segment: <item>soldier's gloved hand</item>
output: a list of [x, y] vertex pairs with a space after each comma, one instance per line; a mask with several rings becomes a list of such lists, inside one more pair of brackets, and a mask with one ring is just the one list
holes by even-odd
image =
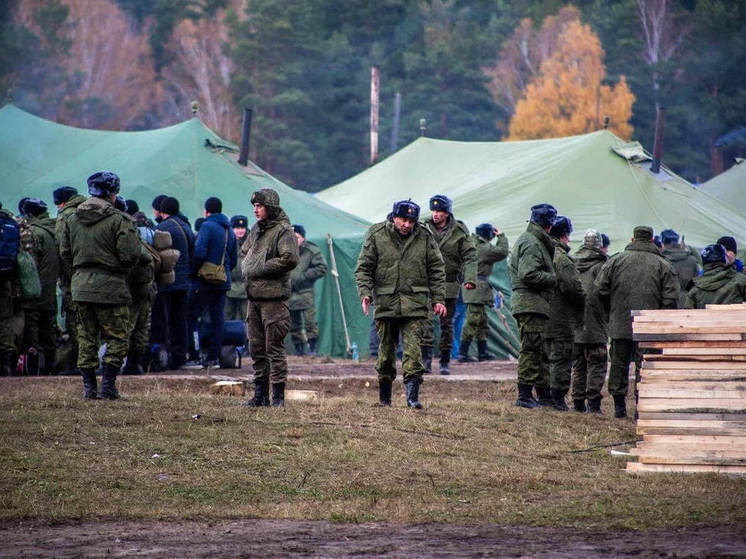
[[464, 282], [464, 288], [468, 290], [471, 290], [476, 288], [476, 286], [475, 284], [470, 282], [466, 282], [465, 284]]
[[370, 297], [364, 297], [362, 300], [362, 309], [366, 317], [369, 315], [369, 309], [371, 300]]
[[442, 317], [446, 317], [447, 315], [447, 311], [446, 306], [440, 303], [436, 303], [433, 308], [433, 311], [436, 316]]

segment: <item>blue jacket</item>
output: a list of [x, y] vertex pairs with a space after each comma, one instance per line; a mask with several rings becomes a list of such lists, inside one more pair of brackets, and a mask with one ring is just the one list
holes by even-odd
[[164, 292], [178, 290], [188, 290], [190, 286], [191, 261], [193, 256], [195, 241], [193, 231], [189, 225], [176, 216], [172, 216], [160, 222], [156, 228], [157, 230], [166, 231], [171, 235], [173, 248], [179, 250], [181, 253], [174, 270], [175, 274], [175, 283], [159, 287], [159, 292]]
[[[209, 215], [202, 224], [196, 241], [193, 262], [193, 274], [194, 280], [193, 289], [206, 289], [229, 290], [231, 284], [230, 280], [231, 272], [237, 264], [237, 244], [235, 236], [230, 226], [230, 222], [227, 216], [221, 213]], [[207, 283], [196, 277], [196, 273], [205, 261], [209, 261], [215, 264], [220, 264], [224, 249], [225, 248], [224, 264], [227, 278], [222, 287]]]

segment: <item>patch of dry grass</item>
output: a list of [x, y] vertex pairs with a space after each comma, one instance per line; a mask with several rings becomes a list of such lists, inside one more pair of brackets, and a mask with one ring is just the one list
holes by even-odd
[[399, 383], [393, 409], [376, 408], [377, 386], [364, 387], [364, 380], [318, 381], [292, 387], [321, 389], [318, 403], [289, 403], [285, 410], [244, 408], [236, 398], [208, 395], [207, 380], [124, 379], [122, 390], [131, 398], [123, 402], [83, 402], [78, 379], [0, 379], [0, 518], [85, 519], [108, 517], [139, 519], [291, 518], [354, 521], [489, 523], [632, 528], [665, 527], [746, 521], [746, 480], [706, 475], [659, 475], [636, 477], [624, 473], [624, 460], [610, 456], [608, 448], [576, 454], [568, 451], [634, 439], [634, 422], [611, 419], [611, 405], [605, 401], [603, 417], [516, 408], [514, 383], [427, 381], [421, 390], [426, 409], [419, 413], [406, 409]]

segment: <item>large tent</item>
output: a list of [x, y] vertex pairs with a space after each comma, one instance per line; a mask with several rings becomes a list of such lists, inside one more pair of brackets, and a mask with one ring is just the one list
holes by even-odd
[[[746, 160], [742, 159], [737, 159], [735, 164], [724, 172], [714, 177], [700, 186], [702, 191], [716, 198], [742, 215], [746, 215]], [[742, 241], [746, 241], [746, 238], [735, 236]]]
[[[222, 199], [224, 214], [247, 214], [251, 225], [254, 221], [249, 201], [252, 192], [268, 186], [279, 192], [281, 203], [293, 222], [304, 224], [310, 240], [319, 246], [328, 262], [330, 258], [327, 234], [332, 236], [345, 314], [352, 341], [357, 343], [362, 353], [367, 351], [369, 320], [362, 313], [356, 293], [353, 273], [362, 239], [369, 222], [341, 211], [306, 193], [292, 189], [250, 162], [245, 168], [236, 162], [236, 147], [223, 140], [196, 118], [168, 127], [149, 131], [127, 132], [81, 129], [58, 124], [32, 115], [12, 105], [0, 107], [0, 202], [14, 211], [22, 196], [40, 197], [49, 204], [53, 215], [52, 190], [58, 186], [68, 184], [86, 193], [85, 179], [97, 170], [112, 170], [120, 176], [123, 196], [134, 199], [149, 213], [150, 203], [155, 196], [164, 193], [177, 197], [181, 204], [181, 211], [192, 220], [202, 215], [204, 200], [211, 195]], [[337, 287], [331, 273], [317, 283], [317, 304], [320, 333], [319, 350], [324, 354], [344, 355], [347, 350]]]

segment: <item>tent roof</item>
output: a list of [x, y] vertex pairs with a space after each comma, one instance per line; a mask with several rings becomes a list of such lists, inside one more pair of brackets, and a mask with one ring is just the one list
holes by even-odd
[[123, 197], [136, 199], [147, 214], [152, 199], [163, 192], [179, 198], [182, 212], [193, 220], [202, 215], [204, 199], [215, 195], [223, 201], [224, 213], [230, 216], [238, 213], [248, 215], [251, 224], [254, 220], [249, 201], [252, 192], [269, 186], [279, 192], [282, 206], [293, 221], [302, 223], [309, 233], [309, 237], [323, 239], [327, 233], [337, 236], [362, 236], [368, 224], [362, 219], [341, 211], [306, 193], [287, 186], [252, 163], [245, 167], [237, 165], [234, 145], [223, 140], [196, 117], [172, 126], [148, 131], [128, 132], [82, 129], [63, 125], [37, 117], [10, 104], [0, 108], [0, 202], [14, 210], [22, 196], [40, 197], [52, 207], [52, 190], [61, 185], [75, 186], [82, 194], [87, 192], [86, 177], [99, 170], [112, 170], [120, 176]]
[[513, 142], [460, 142], [420, 138], [386, 159], [357, 175], [318, 194], [320, 199], [371, 221], [381, 220], [388, 214], [394, 201], [411, 197], [427, 211], [429, 197], [440, 192], [453, 198], [455, 215], [472, 228], [483, 222], [492, 222], [514, 240], [526, 227], [530, 206], [547, 201], [573, 220], [575, 241], [581, 240], [584, 229], [597, 228], [611, 236], [613, 251], [623, 248], [636, 225], [647, 224], [657, 229], [673, 228], [694, 246], [703, 246], [726, 234], [734, 235], [746, 230], [746, 221], [744, 217], [663, 167], [657, 176], [649, 172], [650, 158], [636, 142], [626, 143], [607, 130], [566, 138]]
[[737, 211], [742, 215], [746, 215], [746, 178], [746, 160], [740, 159], [734, 165], [724, 172], [714, 177], [700, 186], [702, 191], [716, 198], [731, 208]]

